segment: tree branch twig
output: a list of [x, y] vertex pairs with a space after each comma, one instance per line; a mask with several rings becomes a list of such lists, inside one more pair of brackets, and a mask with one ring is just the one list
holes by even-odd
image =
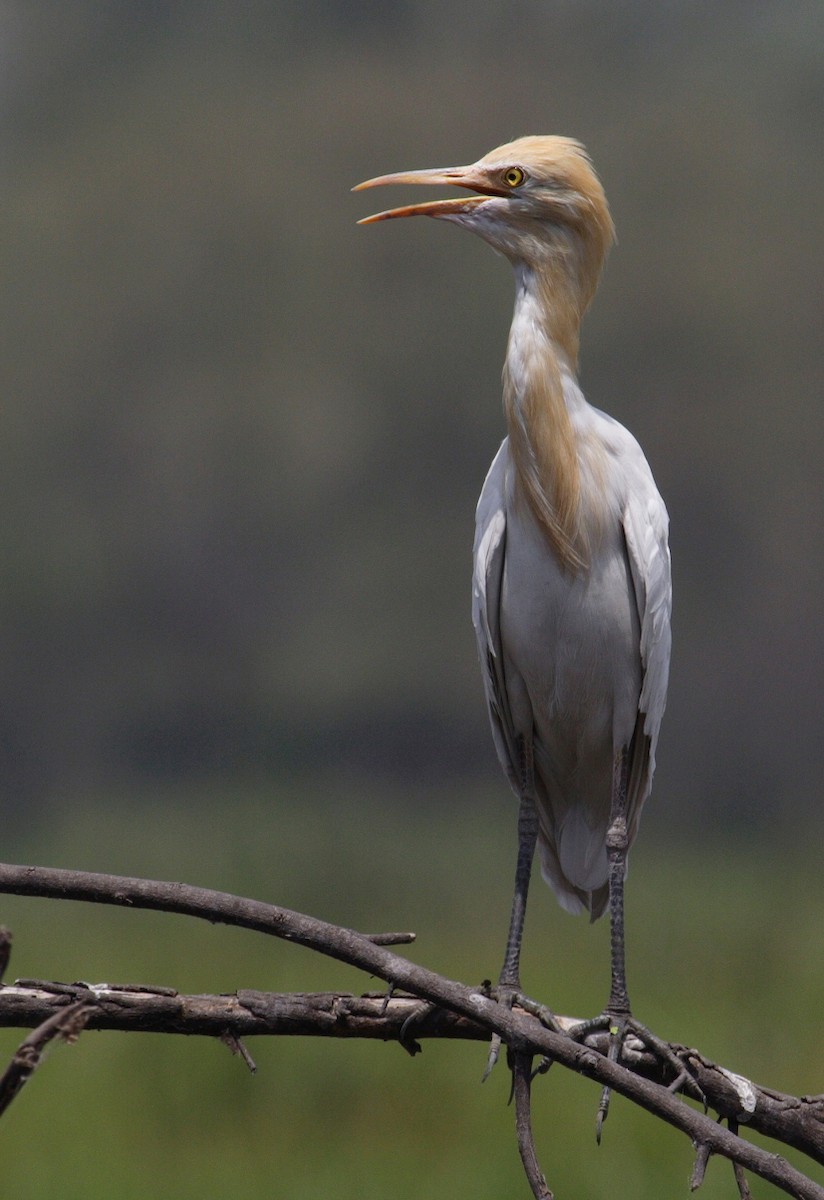
[[[390, 951], [371, 937], [273, 905], [183, 884], [55, 869], [0, 864], [0, 892], [93, 902], [182, 913], [210, 921], [241, 926], [298, 943], [370, 973], [436, 1007], [415, 1023], [415, 1036], [423, 1036], [429, 1022], [441, 1022], [441, 1032], [429, 1036], [485, 1036], [498, 1032], [513, 1054], [540, 1055], [605, 1085], [682, 1131], [696, 1144], [733, 1161], [802, 1200], [824, 1200], [824, 1189], [779, 1156], [757, 1147], [693, 1108], [668, 1090], [663, 1079], [644, 1076], [630, 1064], [610, 1062], [596, 1047], [575, 1042], [564, 1033], [546, 1029], [536, 1018], [520, 1010], [510, 1011], [482, 991], [442, 977]], [[824, 1096], [793, 1098], [761, 1087], [704, 1059], [698, 1052], [673, 1043], [673, 1053], [686, 1063], [711, 1104], [724, 1116], [759, 1129], [824, 1163]], [[198, 1021], [205, 1021], [202, 997], [181, 998], [167, 989], [148, 993], [140, 1001], [130, 992], [128, 1003], [99, 987], [88, 1023], [142, 1006], [143, 1021], [151, 1009], [164, 1009], [177, 1032], [217, 1032], [212, 1022], [209, 1029], [194, 1028]], [[224, 1028], [239, 1036], [254, 1032], [284, 1032], [284, 1011], [281, 1007], [279, 1030], [261, 1028], [284, 997], [273, 1003], [266, 993], [239, 992], [233, 997], [206, 997], [224, 1003]], [[338, 998], [338, 1008], [306, 1005], [306, 997], [291, 998], [314, 1012], [315, 1030], [349, 1037], [359, 1018], [352, 998]], [[391, 999], [382, 1017], [388, 1037], [407, 1000]], [[0, 989], [0, 1021], [6, 1002], [13, 1003], [15, 988]]]
[[44, 1052], [50, 1042], [58, 1036], [69, 1043], [77, 1039], [93, 1008], [82, 1000], [60, 1008], [45, 1019], [21, 1044], [0, 1080], [0, 1115], [4, 1112], [19, 1093], [40, 1063]]

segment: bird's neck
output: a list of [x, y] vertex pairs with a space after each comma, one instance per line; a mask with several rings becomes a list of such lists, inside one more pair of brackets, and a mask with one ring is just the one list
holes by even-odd
[[581, 398], [577, 388], [564, 388], [564, 378], [575, 380], [580, 314], [569, 304], [568, 293], [559, 281], [521, 265], [516, 268], [517, 287], [515, 307], [503, 377], [505, 411], [518, 495], [528, 505], [539, 526], [544, 531], [563, 569], [575, 575], [587, 567], [586, 539], [581, 520], [581, 475], [578, 440], [570, 411], [570, 395]]

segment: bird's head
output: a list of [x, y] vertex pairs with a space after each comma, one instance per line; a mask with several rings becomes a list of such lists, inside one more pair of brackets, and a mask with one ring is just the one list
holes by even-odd
[[581, 315], [588, 305], [597, 285], [606, 255], [615, 234], [604, 192], [584, 148], [576, 140], [555, 136], [530, 136], [498, 147], [470, 166], [404, 172], [376, 177], [357, 185], [353, 191], [391, 184], [454, 185], [477, 194], [393, 208], [363, 219], [360, 224], [420, 215], [446, 220], [473, 231], [517, 265], [523, 264], [541, 273], [560, 269], [576, 283]]

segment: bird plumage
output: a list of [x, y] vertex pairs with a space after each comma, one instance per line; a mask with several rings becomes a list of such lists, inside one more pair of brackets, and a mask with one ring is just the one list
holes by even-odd
[[[618, 422], [587, 403], [576, 377], [581, 320], [594, 295], [614, 231], [603, 189], [582, 146], [567, 137], [528, 137], [497, 148], [471, 166], [383, 176], [360, 187], [386, 183], [453, 184], [479, 194], [393, 209], [366, 220], [422, 215], [450, 221], [479, 235], [513, 263], [517, 297], [503, 374], [507, 435], [490, 469], [478, 503], [474, 552], [473, 614], [495, 747], [523, 809], [536, 808], [541, 870], [565, 908], [599, 917], [606, 907], [610, 887], [621, 891], [626, 855], [651, 785], [669, 670], [671, 589], [667, 513], [639, 444]], [[621, 949], [619, 962], [614, 958], [612, 1003], [628, 1011]], [[517, 957], [509, 947], [501, 982], [517, 983]], [[611, 879], [607, 830], [617, 830], [617, 870]], [[509, 937], [519, 945], [526, 886]], [[532, 849], [526, 845], [527, 878]]]
[[[665, 702], [669, 659], [670, 587], [666, 513], [639, 445], [623, 427], [587, 404], [572, 378], [566, 376], [564, 392], [576, 410], [577, 437], [598, 446], [602, 488], [586, 567], [572, 572], [547, 550], [545, 533], [522, 498], [509, 437], [504, 441], [488, 474], [477, 509], [474, 560], [473, 615], [496, 751], [517, 795], [532, 785], [539, 818], [539, 850], [543, 874], [565, 908], [600, 916], [607, 904], [608, 861], [606, 847], [615, 752], [623, 746], [628, 750], [627, 824], [630, 844], [651, 785], [656, 744]], [[524, 745], [532, 754], [532, 780], [524, 779], [521, 766]]]

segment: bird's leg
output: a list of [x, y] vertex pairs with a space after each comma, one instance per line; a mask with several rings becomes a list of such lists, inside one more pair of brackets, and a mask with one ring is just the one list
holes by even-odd
[[[610, 994], [605, 1012], [610, 1035], [608, 1056], [613, 1062], [618, 1059], [631, 1015], [626, 979], [624, 923], [624, 886], [628, 847], [627, 798], [628, 756], [625, 746], [616, 755], [614, 761], [610, 819], [606, 840], [609, 865], [609, 893], [611, 972]], [[596, 1121], [596, 1139], [600, 1143], [603, 1123], [608, 1115], [611, 1091], [606, 1086], [601, 1094]]]
[[[503, 965], [499, 978], [497, 997], [499, 1002], [511, 1007], [514, 999], [520, 990], [520, 954], [530, 879], [538, 831], [538, 819], [534, 801], [525, 789], [521, 794], [518, 823], [518, 851], [512, 908]], [[501, 1044], [500, 1036], [496, 1034], [492, 1037], [484, 1078], [488, 1076], [497, 1061]]]
[[[624, 886], [628, 848], [627, 803], [628, 753], [624, 748], [615, 755], [610, 820], [606, 838], [609, 867], [609, 897], [611, 964], [611, 978], [609, 998], [603, 1014], [570, 1030], [570, 1035], [577, 1040], [584, 1040], [588, 1034], [605, 1029], [609, 1032], [607, 1056], [611, 1061], [618, 1062], [628, 1034], [633, 1034], [643, 1046], [669, 1064], [680, 1087], [689, 1077], [684, 1065], [667, 1043], [658, 1038], [632, 1016], [626, 981], [624, 924]], [[596, 1139], [600, 1143], [603, 1124], [608, 1114], [611, 1094], [610, 1087], [602, 1089], [596, 1120]], [[690, 1094], [703, 1101], [703, 1093], [692, 1079]]]
[[529, 796], [521, 796], [518, 823], [518, 852], [512, 908], [503, 964], [499, 979], [499, 988], [517, 991], [520, 987], [520, 953], [531, 872], [538, 831], [538, 818], [534, 803]]
[[[606, 838], [609, 867], [609, 894], [611, 969], [611, 980], [609, 997], [605, 1011], [600, 1017], [583, 1023], [570, 1032], [579, 1041], [595, 1030], [607, 1028], [610, 1035], [608, 1056], [613, 1062], [618, 1060], [625, 1037], [633, 1025], [626, 980], [624, 924], [624, 884], [628, 846], [627, 803], [628, 755], [625, 746], [614, 756], [610, 817]], [[602, 1127], [609, 1111], [610, 1089], [604, 1087], [599, 1104], [596, 1123], [596, 1138], [600, 1142]]]
[[609, 904], [611, 935], [611, 986], [606, 1012], [624, 1023], [631, 1013], [626, 981], [624, 923], [624, 885], [628, 847], [627, 800], [628, 755], [625, 747], [615, 755], [610, 820], [606, 838], [609, 866]]

